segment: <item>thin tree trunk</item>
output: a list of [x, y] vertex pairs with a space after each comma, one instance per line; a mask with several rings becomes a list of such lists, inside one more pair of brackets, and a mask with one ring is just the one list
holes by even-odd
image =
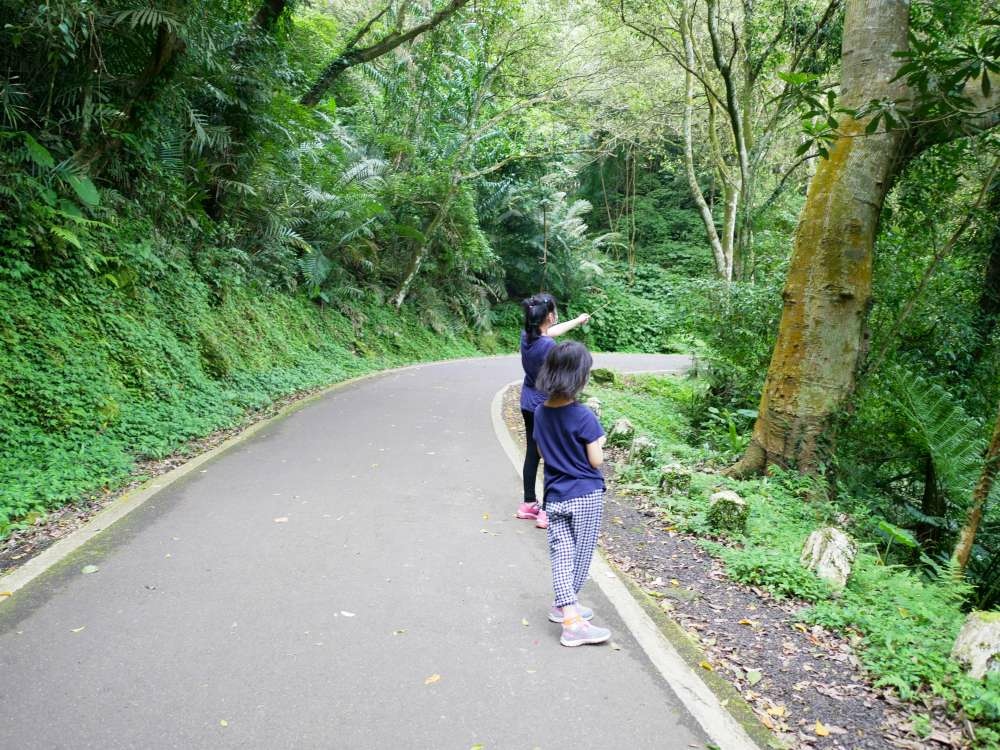
[[[811, 180], [797, 232], [783, 297], [783, 312], [750, 444], [743, 458], [728, 473], [740, 477], [762, 470], [770, 463], [812, 471], [818, 470], [831, 440], [829, 429], [833, 416], [852, 392], [862, 346], [863, 328], [871, 299], [873, 247], [883, 203], [903, 157], [905, 145], [900, 132], [881, 132], [865, 137], [865, 122], [844, 115], [839, 124], [839, 137]], [[910, 8], [905, 0], [848, 0], [843, 37], [842, 104], [854, 110], [874, 98], [898, 99], [904, 84], [891, 81], [900, 63], [894, 53], [906, 50]]]
[[715, 224], [714, 218], [698, 183], [694, 166], [692, 125], [694, 81], [692, 71], [696, 64], [690, 21], [686, 7], [680, 16], [680, 23], [686, 57], [685, 86], [685, 106], [683, 120], [684, 160], [689, 188], [705, 227], [708, 241], [712, 251], [718, 276], [728, 282], [732, 277], [727, 271], [726, 255]]
[[[946, 500], [940, 489], [932, 457], [928, 453], [924, 458], [924, 488], [921, 503], [921, 512], [925, 517], [943, 519], [946, 513]], [[922, 521], [918, 524], [917, 536], [924, 548], [933, 551], [941, 544], [942, 526], [931, 522]]]
[[431, 249], [435, 235], [446, 218], [451, 204], [458, 192], [460, 179], [453, 177], [450, 187], [427, 229], [422, 242], [416, 247], [404, 276], [392, 298], [392, 303], [397, 310], [401, 308], [418, 273], [423, 262]]
[[741, 189], [739, 185], [734, 185], [729, 180], [723, 183], [724, 191], [724, 206], [722, 247], [726, 265], [724, 278], [728, 281], [732, 281], [735, 276], [737, 256], [737, 238], [736, 227], [740, 203]]
[[961, 531], [954, 552], [953, 558], [959, 569], [963, 571], [966, 567], [971, 553], [977, 532], [983, 517], [986, 502], [990, 495], [997, 475], [1000, 470], [1000, 413], [998, 413], [991, 440], [988, 448], [982, 473], [974, 491], [971, 505], [969, 509], [966, 521]]

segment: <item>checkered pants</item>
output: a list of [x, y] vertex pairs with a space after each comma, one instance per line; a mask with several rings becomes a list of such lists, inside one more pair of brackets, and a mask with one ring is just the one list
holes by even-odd
[[586, 495], [566, 500], [547, 501], [545, 509], [548, 515], [548, 538], [554, 591], [555, 595], [554, 605], [560, 607], [576, 604], [578, 593], [587, 579], [592, 557], [601, 527], [604, 490], [598, 490]]

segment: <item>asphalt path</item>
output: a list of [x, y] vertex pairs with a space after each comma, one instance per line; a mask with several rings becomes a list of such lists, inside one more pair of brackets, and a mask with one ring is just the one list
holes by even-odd
[[[513, 517], [521, 482], [496, 439], [489, 408], [496, 391], [521, 373], [516, 356], [427, 365], [390, 372], [346, 386], [275, 422], [165, 489], [0, 605], [0, 749], [42, 748], [400, 748], [455, 749], [704, 748], [705, 737], [591, 581], [581, 597], [597, 611], [596, 623], [612, 628], [615, 646], [564, 648], [558, 644], [559, 626], [545, 620], [551, 593], [545, 533]], [[603, 355], [596, 364], [634, 371], [683, 368], [682, 356]]]

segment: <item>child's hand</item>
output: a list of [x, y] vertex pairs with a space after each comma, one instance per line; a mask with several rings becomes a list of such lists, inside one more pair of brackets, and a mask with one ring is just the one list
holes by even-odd
[[588, 323], [590, 319], [590, 315], [586, 313], [582, 313], [584, 314], [579, 315], [577, 319], [581, 325]]

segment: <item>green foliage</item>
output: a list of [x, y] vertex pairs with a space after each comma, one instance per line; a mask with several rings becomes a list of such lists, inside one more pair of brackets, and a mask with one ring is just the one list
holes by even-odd
[[730, 548], [719, 546], [710, 549], [718, 554], [725, 563], [728, 574], [736, 580], [749, 585], [759, 586], [779, 597], [790, 597], [812, 602], [830, 597], [830, 587], [817, 578], [813, 573], [802, 566], [795, 552], [757, 547], [741, 548]]
[[[800, 614], [802, 620], [839, 630], [855, 641], [861, 661], [878, 685], [893, 687], [902, 697], [918, 701], [924, 693], [937, 694], [975, 721], [980, 746], [988, 747], [1000, 734], [1000, 682], [992, 675], [984, 681], [971, 681], [950, 657], [951, 648], [964, 618], [963, 605], [970, 595], [970, 586], [957, 582], [952, 569], [929, 562], [925, 572], [886, 565], [883, 560], [886, 542], [906, 547], [916, 542], [908, 532], [871, 514], [869, 503], [843, 495], [831, 502], [827, 480], [771, 467], [767, 477], [739, 482], [719, 479], [718, 475], [694, 472], [688, 492], [661, 492], [655, 473], [628, 466], [616, 470], [618, 488], [650, 494], [671, 516], [672, 525], [700, 536], [712, 533], [705, 519], [710, 492], [723, 488], [734, 489], [747, 500], [750, 511], [746, 532], [736, 545], [703, 540], [699, 543], [724, 562], [728, 574], [736, 580], [762, 588], [779, 597], [795, 598], [812, 604]], [[626, 379], [614, 388], [587, 388], [602, 401], [605, 425], [624, 415], [660, 443], [669, 460], [680, 460], [696, 469], [725, 456], [706, 444], [691, 444], [696, 433], [688, 417], [692, 401], [699, 403], [707, 386], [696, 381], [646, 376]], [[808, 533], [819, 527], [844, 524], [863, 543], [847, 587], [836, 599], [826, 584], [800, 564], [799, 556]]]
[[804, 615], [807, 621], [857, 633], [861, 636], [860, 653], [864, 666], [876, 676], [876, 684], [894, 687], [904, 698], [912, 699], [927, 690], [963, 707], [972, 720], [984, 722], [982, 740], [1000, 728], [1000, 694], [994, 681], [972, 681], [950, 657], [950, 651], [964, 619], [960, 604], [970, 593], [945, 567], [929, 578], [903, 569], [885, 568], [874, 556], [862, 554], [857, 559], [851, 580], [841, 600], [820, 602]]
[[915, 439], [931, 458], [938, 476], [955, 501], [961, 502], [971, 496], [974, 483], [982, 468], [981, 457], [985, 449], [985, 442], [982, 438], [982, 424], [968, 416], [952, 394], [940, 386], [911, 373], [901, 372], [896, 376], [895, 389], [898, 395], [895, 403], [910, 426]]
[[[140, 239], [130, 247], [129, 265], [142, 274], [128, 295], [107, 284], [94, 284], [88, 270], [64, 265], [42, 273], [0, 264], [0, 430], [7, 436], [0, 454], [0, 534], [31, 511], [38, 511], [123, 482], [138, 457], [160, 458], [182, 447], [186, 440], [241, 423], [247, 411], [261, 408], [278, 397], [384, 367], [420, 360], [475, 354], [476, 348], [467, 340], [427, 332], [412, 315], [395, 316], [375, 301], [365, 299], [352, 305], [351, 318], [331, 309], [320, 311], [302, 297], [251, 289], [232, 289], [219, 304], [211, 288], [176, 248], [160, 245], [152, 255]], [[166, 264], [158, 259], [172, 252], [175, 260]]]

